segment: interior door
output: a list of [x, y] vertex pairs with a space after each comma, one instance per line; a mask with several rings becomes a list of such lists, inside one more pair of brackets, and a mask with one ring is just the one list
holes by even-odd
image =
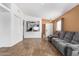
[[46, 35], [46, 20], [44, 19], [42, 19], [42, 39], [45, 39]]
[[43, 39], [46, 33], [45, 32], [45, 24], [42, 24], [42, 37]]

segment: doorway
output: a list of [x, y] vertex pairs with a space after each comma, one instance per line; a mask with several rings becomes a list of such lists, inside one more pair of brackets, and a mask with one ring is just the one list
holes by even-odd
[[42, 19], [42, 39], [45, 39], [46, 40], [49, 35], [53, 35], [53, 25], [52, 20], [50, 23], [50, 20]]
[[53, 35], [53, 24], [51, 23], [46, 23], [46, 37], [50, 36], [48, 35]]
[[46, 37], [46, 19], [42, 19], [42, 39], [45, 39]]
[[24, 32], [25, 20], [23, 20], [23, 41], [24, 39]]

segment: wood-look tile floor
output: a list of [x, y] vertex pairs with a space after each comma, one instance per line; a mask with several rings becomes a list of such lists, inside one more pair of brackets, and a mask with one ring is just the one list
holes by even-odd
[[24, 40], [15, 45], [16, 46], [4, 48], [0, 48], [0, 55], [3, 56], [62, 56], [62, 54], [52, 45], [46, 40], [36, 39], [24, 39]]

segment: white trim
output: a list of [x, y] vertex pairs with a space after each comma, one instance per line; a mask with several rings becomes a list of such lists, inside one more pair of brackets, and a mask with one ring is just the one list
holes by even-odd
[[1, 3], [0, 2], [0, 6], [6, 10], [10, 12], [10, 9], [5, 6]]

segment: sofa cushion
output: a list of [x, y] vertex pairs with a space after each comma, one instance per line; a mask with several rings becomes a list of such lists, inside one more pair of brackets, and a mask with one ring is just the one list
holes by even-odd
[[68, 42], [72, 42], [71, 41], [73, 38], [74, 32], [66, 32], [65, 37], [64, 35], [64, 40]]
[[74, 36], [73, 35], [73, 40], [70, 42], [74, 44], [79, 44], [79, 32], [76, 32]]
[[65, 32], [60, 32], [59, 37], [61, 39], [63, 39], [65, 35]]
[[68, 43], [64, 40], [57, 39], [53, 39], [52, 43], [53, 43], [56, 48], [59, 49], [59, 50], [64, 56], [64, 52], [65, 48], [69, 43]]

